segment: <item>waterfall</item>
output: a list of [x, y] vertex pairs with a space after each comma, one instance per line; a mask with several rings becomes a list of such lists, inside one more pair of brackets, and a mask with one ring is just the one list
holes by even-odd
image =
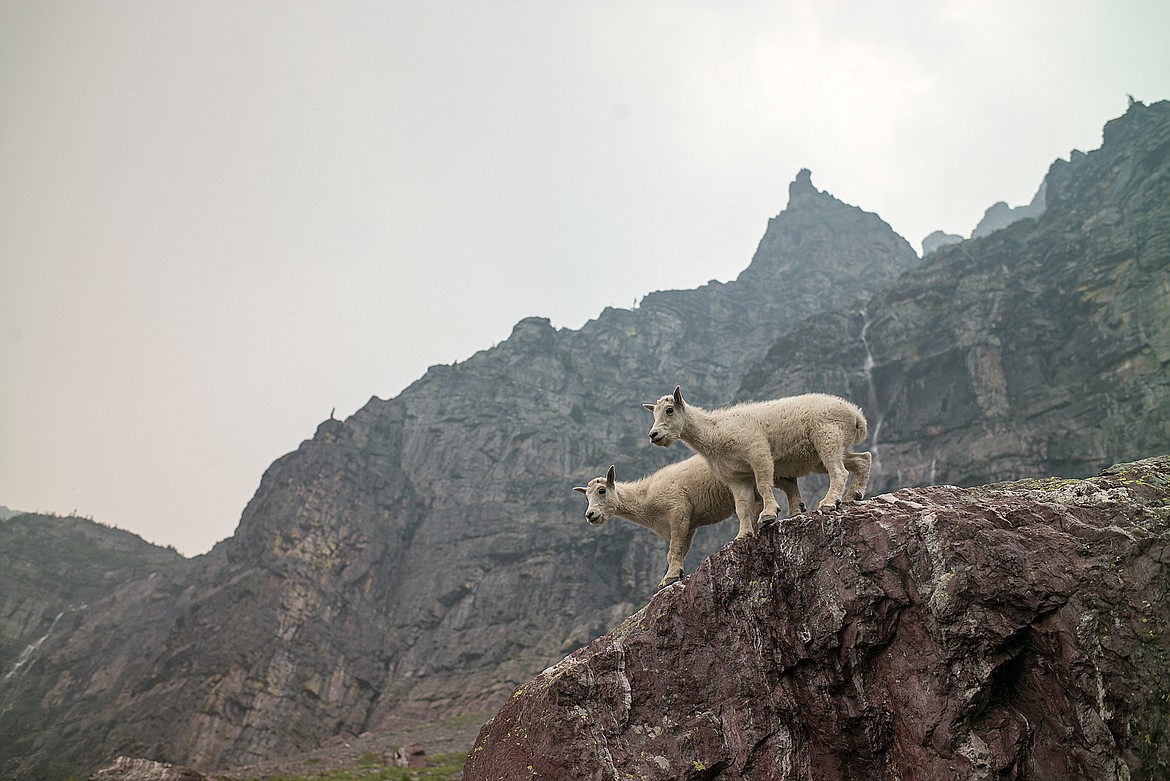
[[[28, 665], [33, 661], [38, 651], [51, 634], [66, 611], [62, 611], [57, 614], [46, 633], [34, 642], [28, 645], [21, 653], [12, 668], [0, 680], [0, 685], [6, 685], [15, 677], [19, 678], [18, 674], [23, 669], [27, 669]], [[9, 689], [3, 700], [0, 710], [0, 720], [12, 709], [11, 703], [15, 693], [15, 689]]]
[[862, 368], [867, 384], [867, 407], [874, 416], [874, 424], [871, 430], [869, 451], [873, 459], [872, 469], [875, 476], [881, 469], [881, 465], [878, 446], [880, 434], [885, 415], [878, 411], [877, 396], [872, 371], [875, 363], [867, 337], [868, 330], [871, 323], [866, 308], [862, 308], [861, 313], [864, 320], [860, 333], [860, 339], [865, 349], [865, 357]]
[[4, 676], [3, 680], [7, 681], [19, 672], [21, 668], [28, 664], [33, 658], [42, 645], [48, 638], [59, 621], [64, 616], [64, 611], [57, 614], [47, 632], [37, 640], [26, 647], [20, 655], [11, 670]]

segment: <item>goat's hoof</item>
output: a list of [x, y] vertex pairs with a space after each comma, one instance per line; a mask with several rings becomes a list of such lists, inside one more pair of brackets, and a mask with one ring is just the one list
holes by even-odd
[[799, 513], [804, 514], [807, 510], [807, 508], [805, 503], [804, 502], [800, 502], [799, 507]]
[[674, 584], [681, 580], [681, 576], [674, 576], [665, 578], [661, 581], [659, 585], [659, 589], [662, 589]]

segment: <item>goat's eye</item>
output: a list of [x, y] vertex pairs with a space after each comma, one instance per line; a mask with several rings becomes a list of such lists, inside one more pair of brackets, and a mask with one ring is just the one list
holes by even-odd
[[602, 488], [599, 488], [598, 492], [601, 496], [606, 494], [606, 490], [603, 486]]
[[667, 407], [665, 410], [665, 414], [669, 415], [673, 415], [674, 411], [673, 407]]

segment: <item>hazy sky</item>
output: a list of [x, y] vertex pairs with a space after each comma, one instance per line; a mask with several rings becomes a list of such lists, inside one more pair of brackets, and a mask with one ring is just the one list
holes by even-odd
[[788, 184], [802, 166], [811, 168], [815, 185], [881, 216], [916, 247], [935, 228], [968, 235], [989, 204], [1028, 202], [1053, 159], [1099, 146], [1102, 124], [1125, 111], [1127, 92], [1148, 103], [1170, 97], [1170, 3], [991, 0], [902, 2], [517, 2], [289, 2], [0, 0], [0, 504], [28, 511], [78, 512], [195, 555], [232, 533], [266, 466], [310, 436], [332, 408], [347, 417], [374, 395], [391, 398], [433, 364], [461, 360], [504, 339], [523, 316], [548, 316], [557, 327], [577, 328], [608, 306], [630, 307], [647, 292], [733, 278], [747, 265], [766, 223], [786, 206]]

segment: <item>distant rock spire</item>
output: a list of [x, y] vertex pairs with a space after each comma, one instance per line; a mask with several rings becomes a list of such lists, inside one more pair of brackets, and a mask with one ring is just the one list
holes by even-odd
[[811, 181], [811, 171], [806, 168], [802, 168], [798, 173], [796, 177], [790, 185], [789, 190], [789, 202], [788, 207], [791, 208], [809, 197], [816, 196], [820, 194]]
[[956, 234], [950, 234], [940, 230], [936, 230], [922, 240], [923, 256], [924, 257], [932, 253], [941, 247], [962, 242], [965, 238]]

